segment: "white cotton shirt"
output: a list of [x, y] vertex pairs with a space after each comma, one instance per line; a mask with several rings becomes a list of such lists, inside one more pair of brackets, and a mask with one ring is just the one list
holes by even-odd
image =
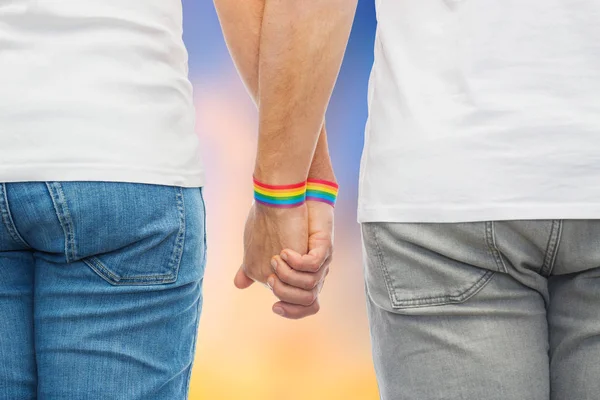
[[115, 181], [196, 187], [204, 184], [198, 136], [194, 132], [195, 121], [191, 85], [188, 79], [188, 57], [182, 38], [182, 5], [180, 0], [0, 0], [0, 182], [64, 180]]
[[374, 63], [369, 88], [369, 113], [360, 179], [359, 222], [459, 222], [491, 220], [538, 219], [600, 219], [600, 0], [376, 0], [378, 21]]

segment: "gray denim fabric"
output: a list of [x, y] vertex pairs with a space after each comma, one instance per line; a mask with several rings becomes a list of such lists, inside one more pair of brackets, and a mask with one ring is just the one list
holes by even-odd
[[382, 400], [600, 400], [600, 220], [540, 220], [438, 224], [363, 223], [367, 297], [375, 366]]

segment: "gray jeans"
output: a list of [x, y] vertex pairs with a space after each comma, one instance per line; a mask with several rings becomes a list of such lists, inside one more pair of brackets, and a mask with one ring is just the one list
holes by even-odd
[[600, 400], [600, 220], [542, 220], [439, 224], [363, 223], [366, 282], [374, 361], [382, 400]]

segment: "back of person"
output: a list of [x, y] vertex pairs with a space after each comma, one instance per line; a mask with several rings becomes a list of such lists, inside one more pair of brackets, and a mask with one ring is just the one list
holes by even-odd
[[194, 131], [194, 115], [191, 84], [188, 79], [188, 56], [182, 40], [182, 6], [180, 0], [132, 0], [125, 2], [118, 0], [13, 0], [0, 4], [0, 123], [4, 143], [0, 147], [0, 182], [31, 180], [98, 180], [177, 185], [189, 187], [202, 186], [204, 180], [198, 138]]
[[362, 163], [359, 212], [364, 237], [366, 282], [375, 363], [382, 400], [448, 400], [471, 399], [502, 400], [591, 400], [599, 397], [600, 315], [600, 186], [600, 49], [600, 2], [593, 0], [424, 0], [418, 1], [376, 0], [379, 21], [369, 93], [370, 112]]
[[370, 110], [362, 168], [359, 213], [360, 221], [449, 222], [517, 218], [587, 218], [600, 216], [600, 187], [594, 183], [600, 178], [600, 102], [597, 97], [600, 90], [600, 3], [594, 0], [507, 0], [433, 0], [411, 1], [377, 0], [378, 27], [369, 98]]
[[0, 0], [0, 276], [0, 307], [5, 323], [0, 324], [0, 390], [1, 399], [187, 399], [201, 304], [205, 256], [204, 204], [202, 195], [203, 175], [198, 137], [195, 133], [191, 85], [188, 79], [187, 54], [182, 38], [182, 6], [180, 0]]

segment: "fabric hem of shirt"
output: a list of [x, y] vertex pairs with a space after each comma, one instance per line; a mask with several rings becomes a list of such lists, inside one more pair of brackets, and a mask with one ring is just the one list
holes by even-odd
[[25, 168], [20, 167], [14, 168], [0, 168], [0, 182], [6, 183], [17, 182], [62, 181], [93, 181], [116, 182], [148, 184], [184, 187], [203, 187], [205, 183], [205, 175], [203, 170], [192, 173], [186, 173], [151, 171], [147, 171], [142, 168], [138, 169], [132, 169], [120, 168], [122, 169], [96, 167], [92, 168], [82, 166], [74, 165], [67, 168], [57, 168], [54, 166], [45, 166], [35, 165], [35, 167]]
[[600, 204], [564, 203], [566, 204], [536, 205], [521, 205], [491, 206], [487, 207], [475, 206], [471, 207], [465, 206], [454, 208], [446, 206], [416, 207], [402, 207], [374, 208], [358, 207], [358, 223], [380, 222], [403, 223], [455, 223], [489, 221], [516, 220], [542, 220], [565, 219], [573, 220], [592, 219], [600, 219]]

